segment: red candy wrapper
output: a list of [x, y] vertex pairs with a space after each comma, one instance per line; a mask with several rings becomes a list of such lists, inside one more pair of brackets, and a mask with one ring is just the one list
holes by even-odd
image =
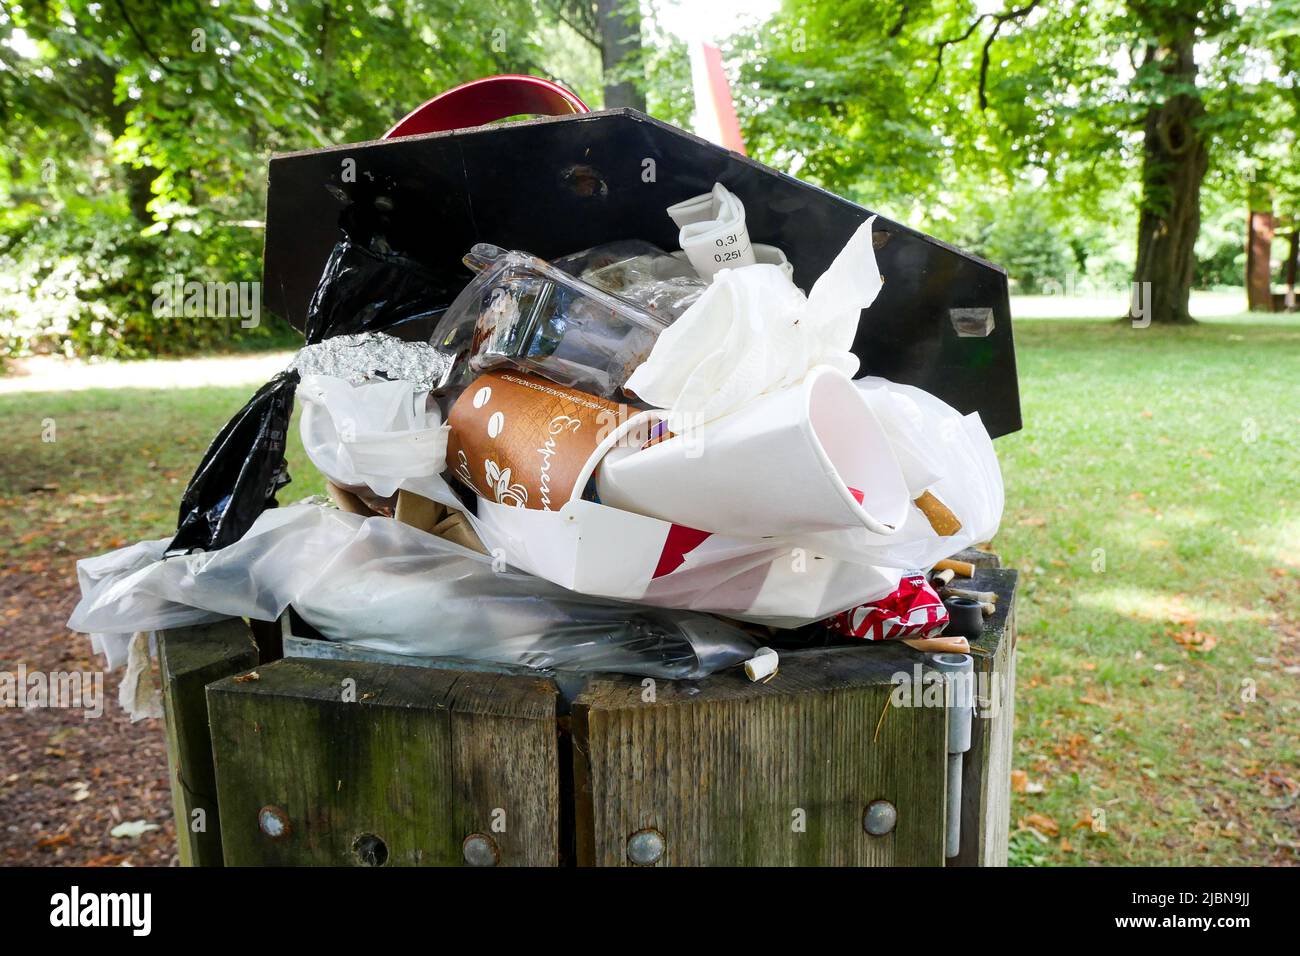
[[897, 589], [882, 599], [847, 610], [826, 620], [825, 624], [833, 631], [842, 635], [876, 641], [909, 638], [925, 638], [937, 636], [948, 623], [949, 615], [937, 593], [930, 585], [924, 573], [912, 572], [903, 577]]

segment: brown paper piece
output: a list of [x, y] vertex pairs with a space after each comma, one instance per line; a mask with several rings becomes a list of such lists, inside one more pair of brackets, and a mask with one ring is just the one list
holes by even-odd
[[471, 550], [484, 554], [489, 553], [462, 512], [450, 511], [444, 519], [432, 529], [432, 533], [446, 540]]
[[399, 489], [395, 515], [396, 520], [423, 531], [430, 532], [445, 516], [447, 509], [442, 505], [424, 497], [403, 489]]
[[327, 493], [333, 502], [344, 512], [369, 517], [377, 515], [376, 511], [371, 508], [356, 494], [333, 483], [327, 481], [326, 486]]

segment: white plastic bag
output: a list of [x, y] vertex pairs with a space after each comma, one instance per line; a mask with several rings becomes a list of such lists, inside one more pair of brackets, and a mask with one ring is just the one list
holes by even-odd
[[[160, 604], [152, 595], [135, 589], [131, 582], [141, 572], [160, 561], [171, 539], [167, 537], [138, 543], [95, 557], [79, 560], [75, 566], [82, 595], [94, 594], [118, 609], [117, 614], [106, 617], [91, 615], [87, 607], [83, 612], [84, 599], [74, 612], [69, 627], [90, 634], [93, 651], [104, 655], [110, 668], [116, 669], [127, 662], [131, 640], [135, 632], [206, 623], [221, 619], [222, 615], [186, 607]], [[120, 621], [130, 619], [132, 627], [120, 627]]]
[[[806, 514], [789, 526], [762, 523], [784, 516], [785, 496], [796, 494], [805, 483], [789, 480], [789, 470], [777, 468], [767, 489], [771, 505], [761, 495], [727, 517], [727, 526], [714, 523], [722, 508], [744, 500], [738, 489], [732, 502], [703, 498], [704, 512], [664, 510], [656, 517], [576, 498], [552, 512], [516, 508], [479, 498], [467, 518], [488, 552], [499, 561], [579, 593], [658, 606], [704, 611], [773, 626], [792, 627], [817, 621], [892, 592], [906, 569], [928, 566], [970, 544], [990, 539], [996, 530], [1003, 504], [1002, 482], [992, 444], [976, 416], [965, 416], [919, 389], [867, 377], [851, 387], [877, 425], [858, 430], [878, 469], [865, 471], [889, 506], [873, 505], [879, 524], [860, 520], [859, 526], [815, 531]], [[383, 405], [384, 389], [345, 387], [332, 393], [347, 411], [320, 409], [321, 419], [304, 417], [304, 439], [320, 425], [352, 415], [369, 421], [387, 414], [356, 408], [363, 401]], [[963, 527], [954, 535], [940, 536], [912, 502], [928, 489], [958, 517]], [[458, 511], [465, 506], [441, 476], [402, 480], [401, 485]], [[313, 456], [332, 478], [373, 480], [376, 492], [392, 487], [370, 475], [348, 472], [321, 453]], [[753, 492], [753, 469], [737, 467], [718, 474]], [[393, 414], [399, 447], [406, 418]], [[643, 450], [616, 448], [642, 455], [672, 444], [675, 440]], [[698, 525], [713, 525], [731, 533], [712, 533]], [[823, 473], [842, 482], [846, 475]]]
[[275, 621], [291, 604], [301, 617], [331, 640], [407, 655], [456, 658], [591, 672], [608, 671], [692, 679], [749, 658], [756, 643], [735, 625], [689, 612], [638, 608], [582, 595], [495, 564], [492, 559], [388, 518], [367, 518], [308, 503], [263, 512], [243, 539], [223, 549], [140, 563], [144, 550], [139, 545], [90, 560], [82, 597], [68, 624], [74, 630], [124, 635], [234, 616]]
[[304, 375], [296, 392], [302, 407], [300, 430], [306, 452], [315, 466], [335, 484], [345, 488], [368, 487], [377, 495], [386, 499], [402, 488], [429, 497], [430, 481], [446, 469], [447, 428], [443, 426], [437, 405], [427, 402], [428, 392], [415, 390], [411, 383], [400, 381], [376, 381], [354, 386], [341, 378], [325, 375]]

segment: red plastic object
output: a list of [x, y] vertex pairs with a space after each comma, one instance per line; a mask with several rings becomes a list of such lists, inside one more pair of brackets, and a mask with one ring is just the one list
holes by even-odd
[[384, 135], [386, 139], [479, 126], [512, 116], [528, 114], [556, 116], [591, 112], [589, 108], [574, 94], [557, 84], [541, 78], [521, 75], [498, 75], [466, 83], [448, 90], [426, 102], [405, 116]]

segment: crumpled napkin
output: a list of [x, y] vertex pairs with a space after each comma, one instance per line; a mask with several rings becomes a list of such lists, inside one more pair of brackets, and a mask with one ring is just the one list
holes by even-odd
[[303, 409], [300, 424], [304, 448], [313, 464], [334, 483], [346, 488], [366, 486], [381, 497], [391, 497], [400, 487], [424, 494], [422, 480], [439, 475], [446, 467], [448, 432], [436, 405], [429, 407], [426, 393], [409, 381], [375, 381], [356, 386], [334, 375], [303, 375], [296, 392]]
[[778, 266], [760, 264], [720, 271], [700, 298], [660, 335], [648, 359], [631, 375], [625, 387], [643, 400], [670, 411], [667, 427], [678, 434], [727, 414], [766, 393], [798, 383], [816, 365], [831, 365], [852, 377], [860, 363], [851, 350], [861, 311], [874, 301], [882, 286], [871, 238], [874, 215], [858, 228], [807, 297]]
[[128, 646], [127, 670], [119, 687], [119, 703], [128, 713], [132, 723], [148, 718], [160, 718], [164, 715], [160, 691], [157, 685], [153, 669], [151, 647], [152, 641], [150, 632], [139, 631], [133, 635]]

